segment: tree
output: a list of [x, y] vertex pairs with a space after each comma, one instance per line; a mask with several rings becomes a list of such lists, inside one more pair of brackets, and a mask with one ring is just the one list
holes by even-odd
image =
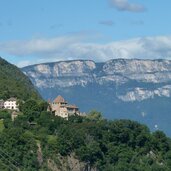
[[103, 119], [102, 117], [102, 113], [95, 110], [92, 110], [87, 116], [88, 119], [92, 121], [99, 121]]
[[30, 99], [31, 100], [27, 100], [22, 106], [21, 111], [25, 114], [27, 115], [32, 112], [40, 112], [40, 109], [38, 104], [36, 100]]

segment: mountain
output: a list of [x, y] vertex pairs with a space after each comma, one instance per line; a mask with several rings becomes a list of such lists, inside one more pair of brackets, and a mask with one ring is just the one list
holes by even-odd
[[22, 68], [22, 70], [30, 79], [42, 96], [46, 99], [54, 99], [59, 94], [63, 96], [70, 102], [79, 106], [81, 110], [87, 112], [93, 109], [103, 112], [107, 118], [111, 119], [118, 118], [126, 118], [136, 120], [146, 124], [153, 130], [160, 129], [165, 131], [171, 137], [170, 122], [171, 118], [170, 114], [171, 108], [171, 61], [158, 59], [158, 60], [123, 59], [114, 59], [101, 63], [96, 63], [90, 60], [84, 60], [64, 61], [53, 63], [39, 64]]
[[10, 97], [16, 97], [23, 100], [26, 100], [30, 98], [39, 99], [40, 97], [39, 93], [38, 92], [33, 85], [29, 79], [25, 74], [23, 74], [21, 70], [15, 66], [9, 63], [0, 57], [0, 99], [6, 99]]

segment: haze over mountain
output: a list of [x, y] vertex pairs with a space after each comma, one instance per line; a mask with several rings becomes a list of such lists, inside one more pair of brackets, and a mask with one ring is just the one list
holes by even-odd
[[171, 136], [171, 131], [168, 129], [170, 124], [171, 98], [171, 60], [151, 60], [129, 59], [114, 59], [100, 64], [90, 60], [85, 60], [63, 61], [59, 62], [34, 65], [22, 68], [22, 70], [31, 80], [40, 93], [44, 98], [53, 100], [58, 94], [62, 95], [67, 100], [79, 106], [81, 110], [87, 112], [93, 109], [99, 110], [106, 115], [104, 116], [111, 119], [116, 118], [127, 118], [140, 121], [140, 122], [145, 123], [153, 130], [158, 129], [164, 130], [167, 134]]

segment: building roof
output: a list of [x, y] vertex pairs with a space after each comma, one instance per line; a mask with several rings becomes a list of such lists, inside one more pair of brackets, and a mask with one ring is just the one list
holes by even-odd
[[66, 107], [68, 108], [77, 109], [79, 108], [75, 105], [67, 105]]
[[63, 97], [59, 95], [53, 102], [58, 103], [67, 103]]
[[12, 97], [7, 100], [8, 101], [17, 101], [17, 98]]
[[50, 105], [51, 101], [49, 98], [47, 101]]

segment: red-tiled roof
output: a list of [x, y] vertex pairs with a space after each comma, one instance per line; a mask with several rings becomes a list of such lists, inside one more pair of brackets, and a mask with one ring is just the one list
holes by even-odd
[[52, 102], [59, 103], [66, 103], [65, 99], [61, 96], [60, 95]]

